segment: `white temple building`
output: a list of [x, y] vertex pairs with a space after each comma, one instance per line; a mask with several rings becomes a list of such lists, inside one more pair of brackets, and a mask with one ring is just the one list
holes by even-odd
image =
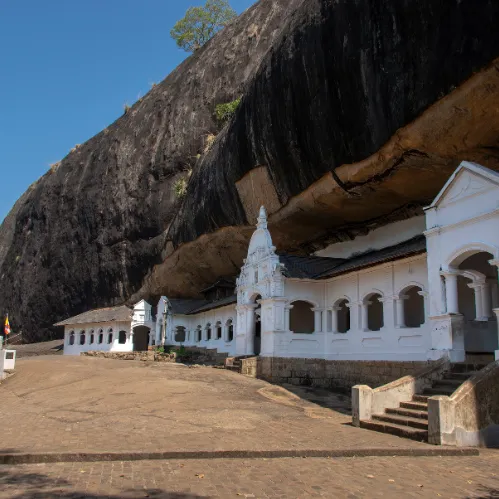
[[151, 305], [141, 300], [134, 308], [120, 307], [85, 313], [57, 324], [65, 327], [65, 354], [76, 354], [88, 350], [128, 351], [145, 349], [153, 345], [180, 345], [210, 348], [236, 356], [357, 361], [423, 362], [448, 357], [453, 361], [462, 361], [468, 355], [489, 355], [499, 359], [498, 317], [499, 313], [499, 174], [477, 164], [462, 162], [423, 215], [387, 225], [351, 241], [334, 244], [310, 256], [280, 255], [273, 246], [265, 209], [261, 208], [256, 229], [249, 244], [247, 257], [236, 281], [221, 279], [203, 292], [204, 300], [160, 298], [155, 317]]

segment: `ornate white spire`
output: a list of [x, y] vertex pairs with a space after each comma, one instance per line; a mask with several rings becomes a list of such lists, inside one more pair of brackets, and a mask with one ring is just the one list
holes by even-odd
[[260, 208], [257, 226], [256, 225], [257, 229], [267, 229], [267, 213], [265, 207], [262, 205]]

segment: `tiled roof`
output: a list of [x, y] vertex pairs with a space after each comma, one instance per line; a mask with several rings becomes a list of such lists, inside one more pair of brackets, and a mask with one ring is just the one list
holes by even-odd
[[101, 323], [117, 321], [131, 321], [133, 312], [129, 307], [123, 305], [123, 306], [112, 307], [92, 310], [75, 316], [54, 324], [54, 326], [74, 325], [88, 323]]
[[353, 257], [336, 266], [330, 270], [325, 271], [316, 277], [319, 279], [328, 278], [370, 266], [426, 252], [426, 239], [424, 235], [420, 235], [399, 244], [378, 250], [373, 250]]
[[209, 302], [206, 304], [196, 309], [191, 310], [187, 315], [191, 315], [199, 313], [218, 308], [237, 302], [237, 295], [230, 295], [230, 296], [223, 298], [213, 302]]
[[173, 313], [183, 315], [187, 314], [191, 311], [202, 306], [210, 303], [209, 301], [200, 299], [168, 299]]
[[319, 275], [331, 270], [344, 262], [344, 259], [310, 256], [298, 256], [283, 254], [279, 254], [280, 263], [284, 264], [284, 268], [283, 272], [285, 276], [289, 278], [314, 279]]

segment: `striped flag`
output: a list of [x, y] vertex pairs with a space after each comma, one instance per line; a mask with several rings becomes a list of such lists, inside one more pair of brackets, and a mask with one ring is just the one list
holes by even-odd
[[6, 336], [10, 334], [11, 332], [11, 330], [9, 322], [8, 315], [5, 320], [4, 331], [4, 332]]

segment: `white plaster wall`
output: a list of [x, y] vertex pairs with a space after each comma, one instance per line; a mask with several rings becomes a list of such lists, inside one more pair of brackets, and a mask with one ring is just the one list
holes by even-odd
[[419, 216], [397, 222], [375, 229], [364, 236], [360, 236], [351, 241], [342, 242], [333, 244], [315, 253], [316, 256], [335, 258], [349, 258], [355, 254], [363, 253], [369, 250], [379, 250], [403, 242], [423, 233], [426, 227], [424, 216]]
[[[97, 323], [79, 324], [73, 327], [69, 326], [65, 326], [64, 339], [64, 355], [79, 355], [83, 352], [92, 351], [123, 352], [133, 351], [133, 343], [130, 336], [131, 322], [109, 322], [107, 323]], [[125, 344], [119, 344], [119, 331], [125, 330], [127, 334], [127, 340]], [[86, 335], [84, 346], [79, 344], [81, 331], [85, 331]], [[69, 345], [70, 332], [75, 331], [75, 341], [74, 345]], [[113, 329], [113, 340], [111, 344], [107, 343], [109, 329]], [[98, 343], [99, 332], [102, 328], [104, 336], [102, 345]], [[94, 331], [94, 343], [90, 344], [90, 336], [92, 328]]]
[[[175, 345], [194, 346], [210, 349], [217, 349], [217, 352], [235, 354], [236, 320], [236, 315], [235, 304], [233, 304], [194, 315], [173, 315], [169, 318], [167, 330], [167, 343]], [[175, 330], [177, 326], [182, 326], [186, 328], [186, 342], [175, 342]], [[230, 318], [233, 322], [233, 341], [226, 341], [228, 333], [226, 324]], [[215, 339], [216, 331], [216, 324], [219, 320], [222, 325], [222, 339]], [[195, 338], [197, 326], [202, 326], [202, 340], [198, 343]], [[209, 322], [212, 328], [211, 340], [207, 341], [205, 328]]]
[[[427, 278], [426, 255], [420, 255], [349, 274], [321, 282], [302, 282], [298, 280], [286, 280], [285, 289], [287, 298], [298, 298], [316, 302], [324, 311], [322, 315], [322, 330], [311, 334], [297, 334], [287, 331], [275, 334], [274, 356], [281, 357], [318, 358], [345, 360], [426, 360], [433, 357], [431, 351], [431, 336], [428, 320], [419, 328], [396, 327], [396, 307], [394, 298], [405, 288], [410, 285], [416, 285], [426, 292], [428, 284]], [[363, 331], [361, 321], [361, 303], [365, 296], [374, 292], [380, 293], [384, 299], [384, 327], [379, 331]], [[346, 333], [333, 333], [328, 326], [327, 311], [339, 300], [347, 297], [351, 306], [351, 329]], [[428, 318], [428, 309], [424, 316]]]

